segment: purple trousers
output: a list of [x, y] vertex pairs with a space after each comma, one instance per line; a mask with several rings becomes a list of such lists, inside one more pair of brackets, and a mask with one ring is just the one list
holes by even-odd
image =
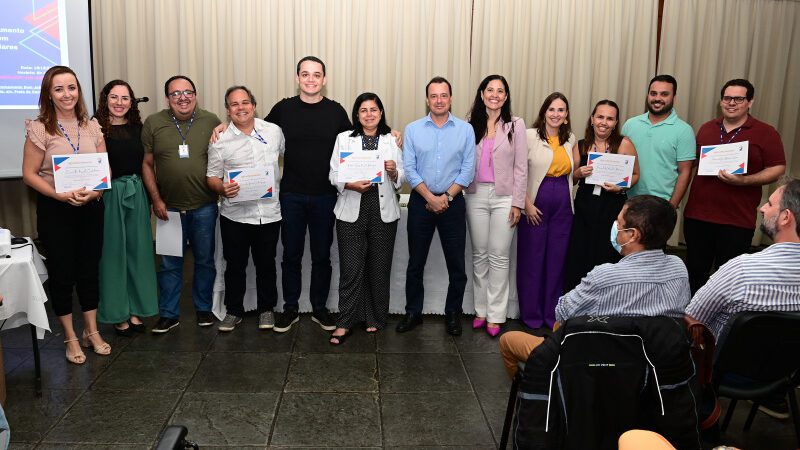
[[545, 177], [539, 188], [534, 204], [541, 212], [541, 221], [539, 225], [528, 224], [525, 217], [521, 218], [518, 229], [517, 280], [520, 314], [523, 321], [528, 327], [537, 328], [544, 326], [551, 328], [555, 322], [555, 307], [562, 294], [565, 264], [569, 243], [573, 217], [570, 198], [571, 194], [567, 176], [560, 177]]

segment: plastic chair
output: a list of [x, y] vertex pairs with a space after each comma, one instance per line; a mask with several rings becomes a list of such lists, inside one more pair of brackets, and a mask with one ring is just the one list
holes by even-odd
[[[795, 389], [800, 383], [800, 313], [774, 312], [744, 312], [736, 315], [731, 319], [729, 331], [720, 346], [714, 367], [714, 378], [717, 389], [718, 396], [730, 398], [731, 401], [721, 427], [723, 431], [727, 428], [738, 400], [751, 400], [753, 404], [743, 429], [749, 430], [761, 401], [770, 396], [787, 396], [799, 446], [800, 444], [800, 415], [798, 411]], [[744, 387], [727, 382], [725, 378], [726, 374], [734, 374], [752, 380], [752, 385]]]

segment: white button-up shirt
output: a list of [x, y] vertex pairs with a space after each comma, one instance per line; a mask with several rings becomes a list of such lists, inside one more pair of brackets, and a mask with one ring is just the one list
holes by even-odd
[[[279, 156], [285, 152], [285, 139], [279, 126], [256, 118], [254, 131], [250, 135], [246, 135], [231, 122], [228, 127], [221, 135], [217, 142], [209, 146], [208, 157], [207, 177], [216, 177], [228, 182], [227, 173], [231, 170], [258, 167], [272, 167], [275, 175], [275, 181], [272, 198], [231, 203], [229, 199], [223, 199], [220, 208], [220, 214], [233, 221], [248, 224], [262, 224], [280, 221], [281, 215], [278, 197], [279, 193], [280, 171], [278, 163]], [[258, 139], [257, 134], [265, 140], [265, 144]]]

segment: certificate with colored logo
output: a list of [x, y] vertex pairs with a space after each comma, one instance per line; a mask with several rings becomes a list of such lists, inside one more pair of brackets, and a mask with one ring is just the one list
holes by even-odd
[[373, 183], [382, 183], [384, 176], [384, 160], [380, 151], [341, 151], [339, 157], [339, 164], [337, 182], [344, 183], [367, 180]]
[[245, 168], [228, 171], [227, 175], [230, 182], [235, 182], [239, 185], [239, 189], [238, 193], [235, 197], [227, 199], [229, 202], [234, 203], [253, 200], [273, 198], [275, 180], [274, 173], [274, 169], [270, 167], [254, 167], [252, 168]]
[[84, 154], [52, 155], [52, 161], [56, 193], [67, 192], [83, 188], [90, 190], [105, 190], [111, 188], [110, 170], [107, 153], [88, 153]]
[[698, 168], [698, 175], [704, 175], [717, 176], [720, 171], [724, 170], [731, 174], [746, 174], [749, 148], [749, 141], [743, 141], [734, 143], [704, 146], [701, 146], [700, 153], [700, 158]]
[[584, 179], [587, 184], [601, 185], [608, 183], [624, 188], [630, 188], [635, 160], [635, 156], [611, 153], [589, 152], [587, 165], [592, 166], [592, 174]]

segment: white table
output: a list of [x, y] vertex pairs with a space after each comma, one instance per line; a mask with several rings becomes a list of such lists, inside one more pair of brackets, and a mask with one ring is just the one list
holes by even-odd
[[30, 324], [33, 344], [37, 393], [41, 391], [41, 372], [39, 351], [37, 339], [43, 339], [46, 331], [50, 331], [49, 323], [45, 307], [47, 299], [42, 283], [48, 279], [47, 271], [41, 257], [29, 237], [27, 244], [14, 245], [10, 257], [0, 257], [0, 292], [5, 298], [0, 309], [0, 321], [4, 321], [2, 325], [3, 330]]
[[[437, 232], [434, 236], [429, 254], [424, 275], [425, 298], [423, 314], [444, 314], [445, 301], [449, 281], [444, 257]], [[406, 272], [409, 256], [408, 251], [407, 208], [403, 207], [396, 237], [390, 284], [390, 303], [389, 312], [395, 314], [405, 314], [405, 286]], [[215, 262], [217, 273], [213, 290], [213, 312], [221, 320], [225, 317], [224, 295], [225, 291], [224, 280], [225, 263], [222, 253], [222, 242], [218, 225], [216, 235]], [[299, 312], [311, 312], [311, 307], [308, 290], [310, 283], [311, 260], [309, 246], [309, 240], [307, 235], [302, 265], [302, 288], [299, 304]], [[331, 249], [332, 279], [327, 305], [332, 312], [338, 312], [339, 264], [338, 246], [334, 233], [334, 242]], [[508, 312], [508, 318], [519, 318], [519, 311], [516, 284], [516, 233], [512, 242]], [[471, 314], [475, 312], [473, 299], [471, 243], [467, 232], [467, 241], [465, 251], [465, 265], [468, 278], [462, 307], [465, 314]], [[245, 311], [256, 310], [256, 294], [255, 269], [251, 258], [247, 271], [247, 287], [244, 300]], [[281, 272], [282, 246], [279, 240], [277, 251], [276, 264], [278, 287], [278, 300], [276, 310], [283, 311], [283, 300], [281, 282]]]

